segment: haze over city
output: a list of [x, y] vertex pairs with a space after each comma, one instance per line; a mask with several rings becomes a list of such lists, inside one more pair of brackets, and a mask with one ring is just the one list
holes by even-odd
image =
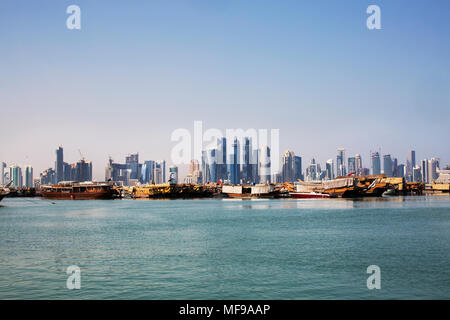
[[103, 180], [108, 156], [121, 163], [127, 154], [139, 152], [141, 159], [165, 159], [170, 165], [170, 152], [175, 143], [170, 141], [170, 134], [177, 128], [193, 129], [194, 120], [203, 120], [205, 128], [280, 129], [280, 154], [288, 148], [303, 157], [303, 166], [307, 165], [312, 157], [322, 164], [329, 158], [335, 158], [337, 147], [345, 147], [347, 155], [361, 154], [364, 166], [370, 167], [370, 150], [390, 154], [404, 164], [408, 150], [416, 150], [416, 159], [439, 157], [443, 166], [450, 162], [448, 118], [450, 114], [450, 48], [447, 40], [450, 27], [449, 2], [405, 1], [377, 1], [382, 11], [382, 29], [371, 31], [365, 27], [367, 1], [327, 3], [326, 7], [315, 3], [261, 1], [256, 4], [234, 1], [177, 1], [142, 3], [139, 8], [122, 3], [111, 5], [106, 1], [78, 1], [82, 17], [81, 30], [67, 30], [66, 25], [66, 8], [72, 1], [53, 2], [2, 1], [0, 5], [0, 37], [2, 41], [0, 90], [2, 134], [0, 161], [33, 166], [36, 174], [54, 165], [56, 147], [63, 144], [66, 160], [71, 163], [80, 159], [80, 153], [93, 162], [94, 179]]

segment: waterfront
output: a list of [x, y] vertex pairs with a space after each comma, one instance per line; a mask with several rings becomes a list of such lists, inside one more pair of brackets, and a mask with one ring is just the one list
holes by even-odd
[[[298, 299], [450, 299], [450, 199], [449, 195], [366, 199], [282, 200], [171, 200], [54, 201], [37, 198], [5, 199], [0, 204], [0, 299]], [[368, 290], [366, 286], [366, 267], [374, 264], [381, 267], [381, 290]], [[66, 267], [77, 264], [81, 269], [81, 290], [66, 289]]]

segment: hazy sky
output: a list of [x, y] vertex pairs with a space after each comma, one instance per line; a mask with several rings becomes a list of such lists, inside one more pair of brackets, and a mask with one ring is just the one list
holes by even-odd
[[[35, 1], [1, 0], [0, 5], [0, 114], [1, 125], [0, 161], [34, 166], [36, 176], [43, 169], [54, 165], [56, 147], [63, 144], [67, 163], [79, 160], [78, 148], [94, 164], [94, 178], [103, 180], [108, 154], [121, 163], [127, 153], [139, 152], [142, 160], [170, 159], [172, 131], [178, 128], [193, 129], [193, 120], [203, 120], [205, 128], [280, 128], [281, 152], [288, 148], [303, 157], [304, 167], [314, 155], [322, 164], [329, 158], [335, 159], [337, 146], [347, 148], [347, 155], [362, 154], [364, 166], [369, 167], [369, 151], [380, 149], [404, 162], [408, 149], [415, 149], [418, 159], [440, 157], [443, 164], [450, 163], [449, 137], [450, 95], [450, 1], [298, 1], [194, 0], [172, 1]], [[381, 30], [368, 30], [366, 9], [371, 3], [381, 6]], [[68, 30], [66, 8], [73, 3], [81, 7], [81, 30]]]

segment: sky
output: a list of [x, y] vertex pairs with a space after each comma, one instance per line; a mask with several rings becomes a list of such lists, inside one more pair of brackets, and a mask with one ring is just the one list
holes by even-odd
[[[416, 159], [439, 157], [444, 165], [450, 162], [449, 136], [450, 96], [450, 1], [373, 0], [369, 1], [266, 1], [231, 0], [107, 1], [39, 1], [1, 0], [0, 5], [0, 161], [33, 166], [36, 175], [46, 168], [54, 166], [56, 147], [63, 145], [65, 162], [74, 163], [82, 155], [93, 162], [95, 180], [103, 180], [105, 166], [109, 156], [120, 163], [128, 153], [139, 152], [141, 161], [163, 159], [170, 163], [170, 153], [175, 144], [170, 138], [174, 129], [183, 128], [193, 131], [194, 120], [203, 121], [204, 128], [280, 129], [280, 152], [289, 149], [303, 157], [303, 167], [314, 157], [321, 163], [336, 156], [336, 148], [345, 147], [347, 156], [361, 153], [364, 167], [370, 167], [369, 154], [373, 151], [390, 154], [404, 164], [408, 150], [416, 150]], [[73, 3], [81, 7], [81, 30], [70, 30], [66, 27], [67, 7]], [[381, 30], [370, 30], [366, 27], [367, 7], [373, 3], [381, 8]]]

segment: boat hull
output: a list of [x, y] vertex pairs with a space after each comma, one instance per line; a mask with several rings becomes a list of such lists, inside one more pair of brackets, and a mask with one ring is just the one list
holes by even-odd
[[109, 200], [114, 198], [115, 194], [112, 192], [106, 192], [84, 193], [77, 193], [47, 192], [42, 192], [42, 197], [47, 199], [66, 200]]
[[5, 196], [6, 195], [0, 195], [0, 201], [2, 201]]
[[291, 192], [290, 194], [292, 198], [328, 198], [332, 197], [328, 194], [316, 193], [296, 192]]

